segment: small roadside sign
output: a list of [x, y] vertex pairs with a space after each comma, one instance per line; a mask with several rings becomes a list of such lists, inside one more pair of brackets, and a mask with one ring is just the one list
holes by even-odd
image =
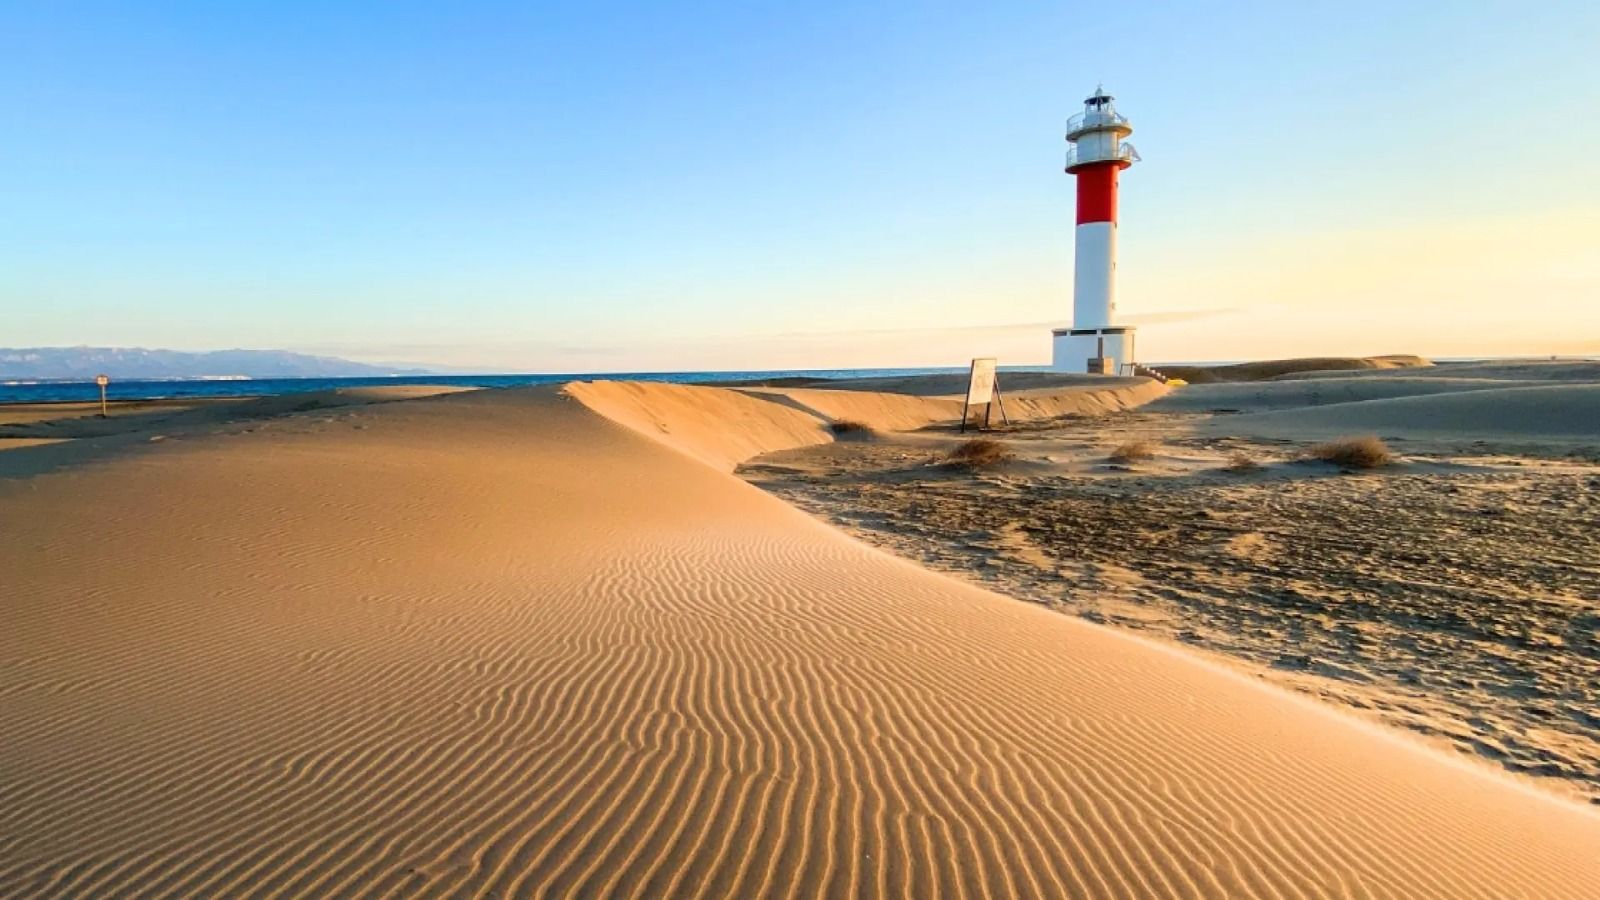
[[985, 404], [990, 402], [994, 393], [997, 362], [995, 358], [975, 358], [971, 362], [967, 400], [968, 405]]
[[1003, 400], [997, 378], [997, 358], [974, 358], [971, 362], [967, 395], [964, 403], [960, 431], [965, 432], [968, 414], [971, 407], [982, 404], [985, 410], [981, 428], [988, 428], [994, 402], [998, 401], [1003, 423], [1009, 424], [1004, 408]]
[[108, 415], [106, 389], [110, 382], [109, 376], [102, 374], [98, 374], [95, 379], [95, 384], [99, 387], [101, 410], [100, 417], [105, 419]]

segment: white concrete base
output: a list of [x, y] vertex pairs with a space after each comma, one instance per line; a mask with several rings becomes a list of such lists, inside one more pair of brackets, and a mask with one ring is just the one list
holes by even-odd
[[1089, 371], [1089, 360], [1102, 355], [1100, 348], [1103, 339], [1104, 356], [1114, 360], [1113, 373], [1120, 373], [1122, 365], [1135, 362], [1135, 328], [1131, 326], [1107, 326], [1099, 329], [1057, 329], [1053, 331], [1052, 369], [1063, 372], [1084, 373]]

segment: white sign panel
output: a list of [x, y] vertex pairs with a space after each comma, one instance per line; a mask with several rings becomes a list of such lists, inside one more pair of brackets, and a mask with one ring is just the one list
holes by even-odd
[[974, 358], [971, 363], [970, 379], [967, 400], [968, 405], [986, 404], [992, 401], [996, 378], [996, 358]]

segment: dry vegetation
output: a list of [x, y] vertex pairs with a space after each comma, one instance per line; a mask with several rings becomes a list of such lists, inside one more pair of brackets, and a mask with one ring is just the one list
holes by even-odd
[[1342, 438], [1315, 446], [1308, 451], [1308, 458], [1335, 464], [1344, 468], [1359, 469], [1379, 468], [1394, 461], [1394, 455], [1383, 441], [1374, 435]]
[[1124, 443], [1115, 448], [1108, 457], [1111, 461], [1121, 463], [1152, 459], [1156, 454], [1157, 444], [1147, 440], [1132, 440]]
[[1258, 471], [1263, 468], [1262, 464], [1252, 457], [1241, 451], [1232, 454], [1226, 467], [1227, 471], [1238, 473], [1248, 473]]
[[977, 468], [992, 465], [1010, 459], [1012, 455], [1002, 442], [985, 438], [970, 439], [951, 450], [947, 458], [949, 462], [968, 468]]
[[[1278, 443], [1225, 449], [1204, 478], [1185, 465], [1176, 477], [1071, 474], [1027, 465], [975, 474], [923, 465], [897, 448], [873, 447], [850, 459], [836, 449], [812, 468], [797, 466], [800, 452], [760, 476], [763, 487], [913, 560], [968, 576], [999, 592], [1257, 663], [1276, 681], [1436, 737], [1514, 771], [1571, 786], [1600, 807], [1600, 636], [1600, 606], [1595, 603], [1600, 540], [1600, 474], [1584, 464], [1522, 466], [1472, 461], [1450, 466], [1401, 466], [1357, 471], [1381, 473], [1381, 491], [1367, 478], [1333, 477], [1325, 464], [1281, 467], [1305, 452]], [[1064, 433], [1093, 448], [1103, 423], [1086, 423]], [[1273, 473], [1234, 472], [1228, 453]], [[1101, 460], [1112, 441], [1087, 451]]]
[[830, 423], [829, 427], [834, 435], [855, 435], [859, 436], [871, 434], [873, 430], [864, 423], [854, 420], [842, 419]]

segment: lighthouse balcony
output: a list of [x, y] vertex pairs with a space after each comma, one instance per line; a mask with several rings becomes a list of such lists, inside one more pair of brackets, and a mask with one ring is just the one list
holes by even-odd
[[1132, 126], [1128, 119], [1113, 110], [1091, 110], [1068, 118], [1066, 126], [1066, 140], [1073, 141], [1085, 134], [1096, 132], [1114, 132], [1121, 136], [1126, 136], [1132, 133]]
[[1070, 173], [1077, 169], [1094, 163], [1111, 162], [1120, 162], [1123, 168], [1142, 160], [1132, 144], [1120, 143], [1114, 147], [1084, 146], [1072, 145], [1068, 147], [1065, 160], [1065, 170]]

